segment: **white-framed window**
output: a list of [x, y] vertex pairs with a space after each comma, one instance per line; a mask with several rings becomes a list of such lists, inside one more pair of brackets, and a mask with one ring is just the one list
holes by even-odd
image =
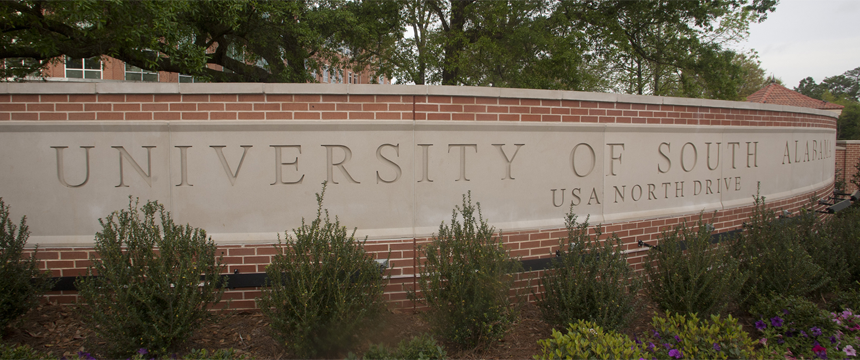
[[146, 70], [136, 66], [125, 63], [125, 80], [130, 81], [157, 82], [159, 81], [159, 73], [154, 71]]
[[101, 62], [98, 57], [86, 58], [88, 59], [66, 57], [65, 62], [65, 74], [67, 78], [96, 79], [102, 79], [102, 71]]
[[179, 83], [194, 83], [203, 82], [203, 81], [191, 75], [189, 75], [179, 74]]
[[327, 65], [324, 69], [322, 79], [323, 77], [322, 82], [324, 83], [328, 83], [329, 81], [329, 69]]

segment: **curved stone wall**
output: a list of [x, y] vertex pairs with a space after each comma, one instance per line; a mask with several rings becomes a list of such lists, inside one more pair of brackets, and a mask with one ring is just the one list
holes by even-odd
[[811, 196], [832, 192], [836, 119], [831, 113], [809, 109], [739, 102], [558, 91], [432, 86], [277, 84], [8, 83], [0, 86], [0, 194], [16, 216], [27, 215], [32, 233], [30, 245], [39, 244], [47, 267], [64, 276], [75, 276], [85, 267], [99, 218], [128, 205], [128, 195], [162, 201], [178, 221], [205, 228], [224, 249], [232, 268], [246, 272], [262, 272], [278, 233], [299, 226], [302, 218], [315, 215], [315, 194], [327, 180], [326, 207], [346, 225], [369, 237], [368, 250], [393, 253], [394, 277], [412, 274], [412, 240], [429, 238], [466, 192], [482, 205], [483, 216], [504, 233], [508, 246], [524, 257], [548, 256], [563, 226], [563, 215], [572, 207], [575, 212], [622, 234], [627, 243], [653, 240], [661, 227], [708, 212], [723, 231], [739, 226], [757, 191], [772, 204], [797, 209]]

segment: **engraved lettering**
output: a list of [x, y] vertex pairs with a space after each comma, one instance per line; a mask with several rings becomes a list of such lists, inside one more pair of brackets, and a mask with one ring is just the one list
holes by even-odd
[[654, 184], [647, 184], [648, 190], [648, 200], [657, 199], [656, 195], [654, 193], [655, 188], [656, 190], [656, 185]]
[[705, 194], [713, 194], [713, 192], [711, 188], [712, 182], [711, 180], [706, 180], [705, 189]]
[[662, 142], [658, 147], [658, 152], [666, 161], [667, 165], [665, 169], [665, 170], [660, 167], [660, 164], [658, 164], [658, 172], [660, 173], [664, 173], [668, 172], [671, 168], [671, 161], [667, 155], [667, 154], [663, 152], [662, 148], [665, 144], [667, 151], [670, 151], [670, 143]]
[[664, 190], [664, 198], [668, 198], [668, 186], [672, 184], [669, 182], [665, 182], [663, 183], [662, 183]]
[[223, 145], [211, 145], [210, 147], [214, 149], [219, 159], [223, 169], [228, 177], [228, 179], [230, 182], [231, 186], [234, 186], [239, 172], [243, 164], [243, 162], [248, 151], [248, 149], [252, 147], [252, 145], [240, 145], [243, 149], [243, 153], [240, 159], [237, 167], [235, 173], [231, 170], [227, 160], [223, 153], [223, 149], [227, 146]]
[[176, 146], [174, 147], [179, 148], [180, 152], [180, 183], [175, 186], [194, 186], [188, 182], [187, 159], [187, 149], [193, 146]]
[[711, 142], [706, 142], [707, 147], [706, 152], [707, 150], [707, 165], [709, 170], [715, 170], [719, 167], [720, 163], [720, 147], [721, 143], [719, 142], [716, 143], [717, 154], [716, 159], [716, 165], [713, 166], [715, 167], [711, 167], [711, 163], [710, 161], [711, 155], [710, 148]]
[[[639, 184], [635, 185], [631, 188], [631, 197], [634, 202], [638, 201], [640, 200], [643, 193], [642, 187]], [[638, 188], [639, 195], [637, 197], [636, 192]]]
[[786, 164], [786, 159], [788, 162], [788, 164], [791, 164], [791, 160], [789, 144], [787, 140], [786, 143], [783, 159], [783, 160], [782, 164]]
[[[337, 167], [350, 183], [358, 184], [361, 182], [356, 181], [348, 172], [344, 164], [350, 160], [352, 156], [352, 152], [351, 149], [343, 145], [320, 145], [326, 148], [326, 152], [327, 164], [326, 168], [327, 172], [327, 180], [329, 183], [338, 184], [333, 178], [333, 168]], [[337, 148], [343, 151], [343, 159], [335, 163], [333, 159], [333, 149]]]
[[524, 144], [514, 144], [516, 147], [515, 151], [509, 159], [503, 148], [504, 144], [492, 144], [499, 149], [502, 155], [506, 162], [506, 175], [501, 179], [504, 180], [508, 179], [512, 180], [516, 180], [511, 176], [511, 166], [512, 162], [515, 158], [519, 151], [520, 147], [524, 146]]
[[694, 180], [694, 190], [693, 195], [695, 196], [700, 194], [702, 190], [702, 186], [703, 188], [701, 181], [697, 180]]
[[[299, 156], [301, 153], [301, 145], [270, 145], [275, 151], [275, 181], [269, 185], [288, 184], [300, 184], [303, 182], [304, 174], [296, 181], [283, 181], [283, 166], [288, 165], [294, 166], [296, 171], [299, 172], [298, 166]], [[292, 162], [283, 162], [282, 148], [290, 148], [298, 150], [298, 153]]]
[[[589, 175], [593, 170], [596, 164], [596, 158], [595, 153], [593, 149], [589, 144], [585, 143], [580, 143], [575, 146], [571, 152], [570, 160], [572, 168], [576, 176], [581, 177], [585, 177]], [[590, 158], [591, 162], [590, 166], [587, 171], [580, 172], [577, 167], [577, 151], [579, 147], [584, 145], [590, 153]]]
[[560, 202], [556, 203], [556, 190], [558, 189], [551, 189], [552, 193], [552, 198], [553, 204], [555, 207], [559, 207], [563, 205], [564, 203], [564, 193], [566, 189], [561, 189], [560, 194], [561, 192], [561, 198]]
[[750, 146], [751, 142], [746, 142], [747, 146], [747, 167], [750, 168], [750, 157], [754, 158], [753, 159], [753, 164], [755, 164], [751, 167], [758, 167], [757, 164], [757, 146], [758, 142], [752, 142], [753, 146], [753, 149], [751, 153], [750, 150]]
[[597, 192], [596, 193], [596, 188], [592, 188], [592, 193], [587, 204], [587, 205], [591, 205], [592, 200], [593, 200], [599, 205], [600, 203]]
[[739, 142], [728, 142], [732, 150], [732, 169], [736, 169], [735, 158], [736, 160], [736, 149], [740, 147]]
[[141, 146], [147, 150], [147, 170], [145, 173], [143, 170], [127, 151], [121, 146], [111, 146], [119, 151], [119, 160], [120, 184], [115, 187], [127, 187], [129, 186], [124, 184], [123, 171], [123, 158], [126, 158], [131, 164], [133, 168], [145, 181], [151, 188], [151, 149], [156, 147], [154, 146]]
[[616, 158], [615, 154], [615, 148], [620, 145], [622, 152], [624, 149], [625, 143], [608, 143], [607, 146], [609, 146], [610, 154], [610, 173], [612, 176], [616, 176], [614, 165], [616, 160], [620, 165], [622, 161], [622, 153], [619, 152]]
[[[678, 197], [684, 197], [683, 193], [683, 189], [684, 181], [680, 181], [682, 182], [675, 182], [676, 189], [675, 190], [675, 196]], [[679, 194], [680, 192], [680, 196]]]
[[470, 181], [466, 176], [466, 147], [470, 147], [474, 148], [477, 154], [477, 144], [448, 144], [448, 151], [449, 155], [452, 147], [460, 147], [460, 173], [459, 177], [456, 181]]
[[813, 153], [813, 160], [820, 160], [819, 156], [818, 155], [819, 153], [818, 148], [818, 144], [817, 140], [813, 140], [813, 147], [812, 145]]
[[[688, 172], [692, 171], [695, 167], [697, 163], [698, 155], [695, 145], [690, 142], [686, 142], [682, 147], [681, 154], [681, 166], [683, 171]], [[685, 152], [688, 145], [692, 147], [693, 151], [693, 165], [687, 168], [685, 160]]]
[[577, 206], [581, 203], [581, 196], [580, 198], [581, 193], [581, 189], [579, 188], [574, 188], [572, 191], [572, 195], [575, 200], [576, 201], [573, 200], [571, 201], [572, 205]]
[[394, 167], [395, 175], [392, 180], [386, 180], [381, 177], [378, 170], [376, 173], [377, 183], [381, 182], [386, 183], [392, 183], [397, 181], [401, 177], [402, 173], [401, 167], [390, 159], [385, 157], [382, 153], [383, 147], [387, 147], [394, 148], [396, 156], [399, 157], [399, 144], [382, 144], [377, 148], [376, 153], [377, 158], [382, 161], [386, 162], [390, 164]]
[[85, 185], [88, 181], [90, 173], [89, 158], [89, 149], [94, 148], [94, 146], [81, 146], [79, 147], [85, 149], [85, 163], [86, 173], [84, 180], [80, 183], [76, 185], [72, 185], [67, 183], [65, 179], [64, 162], [63, 150], [69, 147], [65, 146], [51, 146], [51, 148], [54, 148], [56, 152], [57, 166], [57, 174], [59, 182], [66, 187], [75, 188]]
[[613, 186], [615, 190], [615, 199], [614, 203], [618, 203], [618, 199], [620, 195], [622, 203], [624, 200], [626, 188], [626, 185], [624, 185], [620, 191], [617, 186]]
[[739, 177], [735, 177], [735, 191], [740, 191], [741, 189], [741, 185], [740, 183], [741, 177], [737, 176]]
[[809, 147], [809, 143], [807, 140], [805, 148], [805, 153], [803, 162], [806, 162], [810, 161], [810, 154]]
[[433, 180], [429, 179], [429, 148], [433, 144], [418, 144], [418, 146], [422, 148], [422, 166], [423, 170], [422, 177], [418, 182], [433, 182]]

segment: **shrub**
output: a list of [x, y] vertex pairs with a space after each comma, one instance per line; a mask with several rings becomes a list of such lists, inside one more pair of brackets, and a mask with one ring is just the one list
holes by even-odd
[[738, 261], [731, 257], [729, 246], [714, 246], [711, 242], [711, 231], [708, 225], [704, 224], [701, 217], [694, 228], [682, 222], [672, 230], [663, 232], [659, 242], [659, 246], [650, 250], [644, 264], [645, 274], [650, 281], [646, 283], [645, 289], [650, 298], [663, 310], [679, 313], [695, 313], [705, 316], [721, 313], [729, 303], [736, 299], [746, 279], [746, 275], [740, 272]]
[[[750, 276], [742, 290], [742, 298], [746, 300], [743, 305], [746, 309], [759, 296], [767, 296], [771, 293], [803, 296], [821, 288], [828, 283], [829, 278], [824, 270], [816, 264], [801, 244], [801, 237], [794, 222], [777, 219], [773, 211], [766, 208], [764, 197], [756, 196], [754, 210], [745, 227], [745, 231], [734, 241], [732, 252], [741, 262], [741, 270]], [[801, 214], [800, 217], [813, 215]]]
[[533, 357], [538, 360], [563, 359], [633, 359], [650, 358], [651, 355], [626, 336], [612, 331], [604, 332], [603, 328], [589, 321], [578, 320], [575, 325], [570, 323], [567, 334], [563, 334], [553, 329], [552, 338], [538, 341], [541, 348], [542, 353]]
[[546, 271], [540, 280], [544, 290], [543, 294], [537, 294], [537, 303], [545, 320], [557, 328], [561, 329], [578, 320], [586, 320], [611, 330], [616, 330], [624, 326], [633, 313], [637, 306], [636, 294], [641, 286], [640, 278], [628, 264], [619, 238], [614, 234], [603, 241], [599, 240], [602, 234], [600, 225], [596, 228], [594, 236], [588, 235], [588, 221], [578, 224], [572, 210], [566, 217], [567, 238], [559, 240], [559, 254], [552, 262], [552, 268]]
[[860, 309], [860, 283], [855, 282], [853, 287], [852, 287], [838, 291], [836, 297], [832, 303], [832, 309], [838, 311], [842, 311], [848, 309]]
[[435, 339], [430, 334], [422, 334], [409, 340], [402, 340], [398, 345], [396, 349], [390, 350], [383, 345], [371, 345], [370, 349], [362, 356], [363, 360], [386, 360], [405, 359], [428, 360], [441, 360], [446, 359], [447, 354], [442, 346], [438, 345]]
[[23, 259], [22, 253], [30, 233], [26, 224], [26, 218], [23, 216], [18, 227], [9, 219], [10, 214], [8, 204], [7, 206], [0, 197], [0, 290], [0, 333], [4, 330], [8, 324], [38, 304], [38, 300], [42, 294], [53, 286], [49, 273], [38, 270], [35, 257], [35, 251], [29, 258]]
[[855, 283], [860, 280], [860, 246], [857, 246], [857, 239], [860, 239], [860, 207], [853, 206], [830, 217], [823, 224], [817, 234], [813, 234], [807, 239], [811, 246], [807, 246], [807, 250], [812, 254], [818, 264], [827, 270], [837, 287]]
[[100, 337], [106, 340], [106, 351], [114, 356], [131, 354], [144, 347], [156, 356], [167, 354], [170, 349], [183, 342], [206, 320], [210, 318], [209, 307], [219, 302], [223, 293], [224, 279], [218, 275], [222, 268], [220, 258], [216, 258], [216, 245], [206, 237], [205, 230], [175, 224], [170, 215], [159, 202], [148, 202], [140, 210], [137, 203], [130, 200], [128, 209], [114, 212], [100, 222], [103, 230], [95, 235], [95, 250], [98, 256], [88, 270], [88, 277], [78, 277], [76, 285], [84, 305], [80, 307], [83, 317]]
[[[517, 310], [509, 295], [513, 282], [513, 275], [522, 266], [510, 257], [499, 238], [493, 236], [494, 230], [481, 216], [479, 203], [476, 207], [471, 204], [471, 198], [464, 195], [462, 207], [455, 207], [450, 225], [442, 223], [432, 242], [422, 249], [426, 260], [420, 270], [419, 286], [424, 300], [429, 308], [424, 314], [438, 335], [463, 346], [476, 346], [500, 339], [516, 316]], [[462, 216], [462, 224], [458, 219], [458, 214]], [[476, 209], [478, 218], [474, 218]]]
[[815, 304], [805, 298], [797, 296], [772, 294], [769, 297], [759, 296], [756, 303], [750, 308], [750, 314], [760, 319], [766, 323], [769, 323], [771, 319], [777, 318], [782, 319], [787, 331], [794, 331], [798, 332], [802, 330], [806, 331], [813, 327], [818, 327], [822, 329], [826, 332], [830, 332], [836, 329], [835, 325], [829, 318], [829, 313], [821, 309]]
[[365, 252], [364, 241], [356, 240], [337, 219], [331, 221], [327, 210], [323, 211], [324, 184], [322, 194], [317, 194], [317, 217], [308, 224], [302, 221], [302, 226], [294, 230], [295, 238], [285, 232], [285, 244], [281, 243], [280, 236], [276, 254], [266, 270], [270, 285], [263, 293], [258, 303], [262, 311], [270, 320], [272, 329], [279, 340], [286, 343], [299, 357], [307, 358], [350, 347], [354, 340], [354, 336], [360, 328], [379, 314], [384, 308], [383, 298], [384, 280], [372, 255]]
[[730, 316], [722, 318], [718, 315], [711, 315], [709, 320], [701, 320], [694, 314], [681, 315], [668, 312], [663, 317], [655, 316], [652, 320], [653, 331], [652, 336], [646, 348], [652, 349], [651, 354], [645, 358], [655, 357], [661, 359], [675, 358], [698, 359], [751, 359], [760, 357], [754, 350], [754, 343], [738, 323], [736, 319]]
[[27, 345], [22, 345], [0, 344], [0, 359], [21, 360], [37, 360], [51, 358], [51, 356], [38, 352]]

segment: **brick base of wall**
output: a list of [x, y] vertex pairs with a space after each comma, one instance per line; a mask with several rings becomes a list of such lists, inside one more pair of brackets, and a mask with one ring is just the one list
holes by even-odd
[[[408, 291], [414, 288], [416, 267], [423, 260], [416, 257], [416, 249], [433, 240], [428, 238], [414, 239], [409, 238], [368, 242], [365, 247], [368, 252], [381, 259], [389, 256], [390, 268], [387, 273], [391, 276], [386, 287], [385, 298], [392, 308], [411, 309], [416, 306], [407, 296]], [[680, 216], [602, 224], [604, 238], [614, 233], [621, 239], [629, 262], [637, 271], [641, 271], [648, 249], [637, 245], [640, 240], [650, 245], [658, 245], [661, 232], [683, 222], [694, 223], [699, 219], [700, 214], [694, 213]], [[501, 238], [512, 255], [523, 260], [552, 257], [558, 246], [559, 239], [568, 235], [565, 227], [500, 233]], [[93, 248], [44, 248], [38, 250], [37, 257], [41, 269], [49, 269], [54, 277], [82, 276], [86, 274], [86, 268], [92, 264], [95, 253]], [[270, 245], [227, 245], [219, 246], [225, 265], [225, 273], [263, 273], [275, 253], [275, 248]], [[707, 222], [713, 224], [717, 233], [740, 229], [750, 216], [754, 207], [750, 205], [701, 214]], [[767, 198], [767, 207], [776, 211], [787, 210], [794, 215], [803, 208], [821, 210], [821, 206], [810, 199], [825, 198], [833, 193], [833, 185], [818, 190], [789, 198], [773, 200]], [[230, 309], [256, 309], [255, 299], [261, 295], [261, 288], [230, 288], [223, 298], [231, 300]], [[540, 270], [519, 274], [516, 284], [529, 301], [534, 301], [530, 289], [538, 290]], [[46, 295], [46, 301], [69, 305], [77, 301], [76, 291], [53, 291]]]

